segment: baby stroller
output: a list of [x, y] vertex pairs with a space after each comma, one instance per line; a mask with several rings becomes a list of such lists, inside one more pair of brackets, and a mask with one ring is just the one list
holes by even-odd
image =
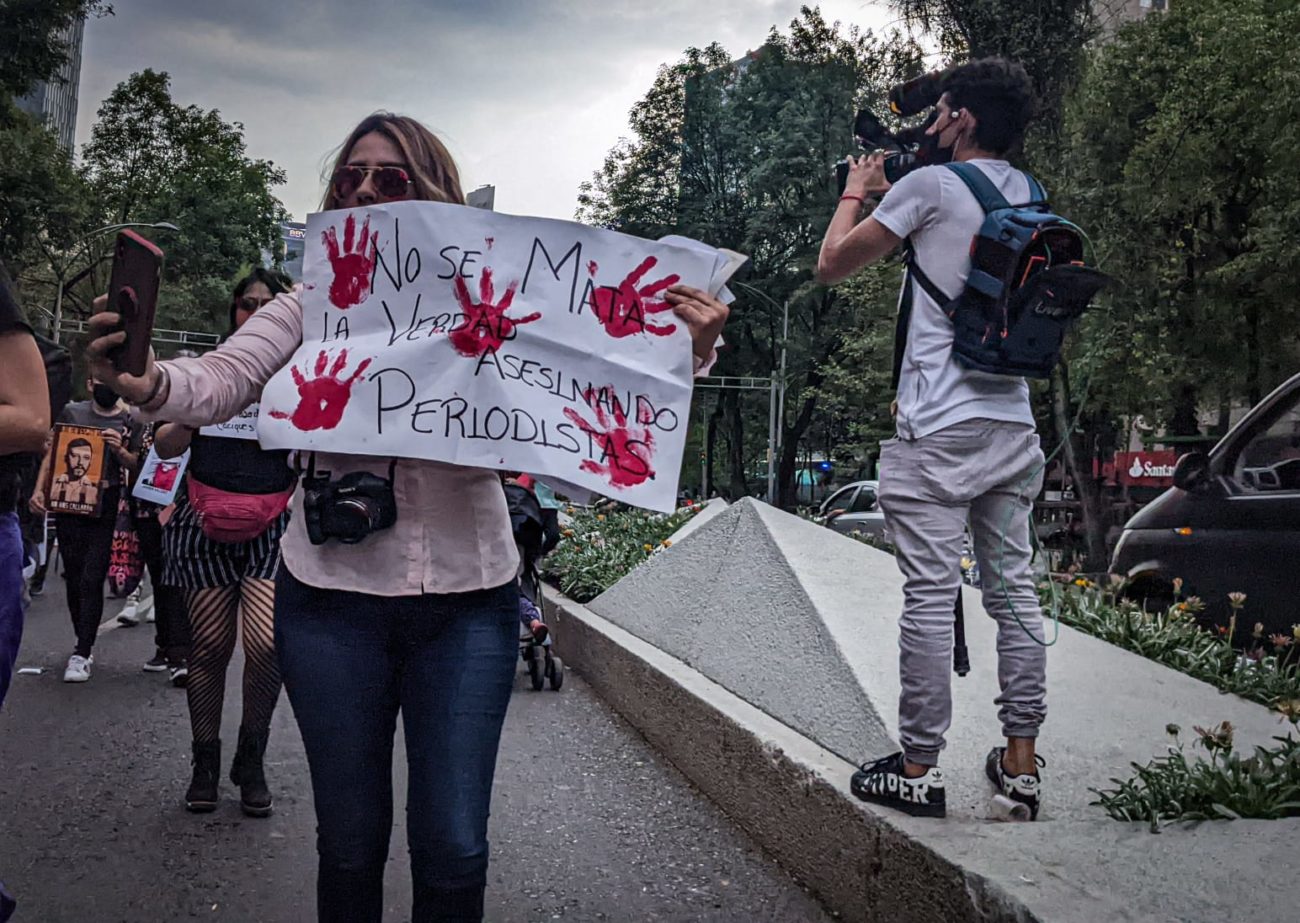
[[[521, 561], [518, 581], [522, 612], [525, 600], [540, 611], [542, 607], [541, 580], [537, 565], [540, 559], [559, 542], [558, 515], [556, 511], [542, 508], [532, 488], [532, 479], [526, 475], [520, 475], [504, 485], [513, 533]], [[563, 661], [552, 653], [552, 637], [549, 629], [544, 640], [539, 641], [521, 618], [520, 633], [520, 654], [527, 668], [533, 689], [540, 692], [549, 680], [551, 689], [557, 691], [561, 688], [564, 676]]]

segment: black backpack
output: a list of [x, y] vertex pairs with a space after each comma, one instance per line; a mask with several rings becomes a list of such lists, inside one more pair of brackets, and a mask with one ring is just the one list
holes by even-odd
[[921, 270], [909, 245], [906, 256], [907, 278], [896, 327], [893, 387], [898, 386], [912, 304], [913, 280], [943, 309], [954, 325], [953, 355], [962, 367], [992, 374], [1046, 379], [1058, 361], [1066, 333], [1109, 278], [1084, 262], [1085, 238], [1080, 228], [1050, 211], [1044, 189], [1026, 173], [1032, 201], [1013, 207], [975, 164], [950, 163], [943, 166], [953, 171], [974, 194], [986, 216], [970, 247], [971, 266], [963, 291], [955, 298], [948, 296]]
[[38, 333], [34, 335], [43, 360], [50, 401], [50, 419], [52, 423], [57, 420], [63, 409], [71, 401], [73, 384], [73, 365], [70, 353], [65, 347]]

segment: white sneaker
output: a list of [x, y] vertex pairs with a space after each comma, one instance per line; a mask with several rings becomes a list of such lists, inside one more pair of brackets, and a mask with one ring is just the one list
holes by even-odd
[[76, 683], [87, 682], [90, 678], [90, 669], [93, 662], [93, 657], [85, 657], [75, 654], [69, 658], [63, 678], [63, 682]]
[[133, 600], [129, 600], [123, 608], [117, 617], [117, 621], [121, 625], [129, 627], [133, 627], [139, 624], [138, 607], [137, 602]]

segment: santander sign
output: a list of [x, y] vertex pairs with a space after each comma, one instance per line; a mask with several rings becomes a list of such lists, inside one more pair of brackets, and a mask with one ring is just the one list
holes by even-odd
[[1170, 486], [1177, 458], [1173, 451], [1116, 453], [1114, 468], [1117, 481], [1131, 485], [1156, 487]]
[[1157, 464], [1149, 460], [1144, 460], [1135, 452], [1128, 473], [1129, 477], [1135, 479], [1144, 477], [1151, 478], [1164, 478], [1173, 476], [1175, 466], [1171, 464]]

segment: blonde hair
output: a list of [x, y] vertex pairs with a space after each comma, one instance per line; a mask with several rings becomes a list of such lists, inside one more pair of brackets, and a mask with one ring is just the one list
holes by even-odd
[[456, 204], [466, 204], [455, 162], [444, 144], [426, 127], [415, 119], [386, 112], [378, 112], [369, 116], [356, 126], [339, 149], [329, 175], [321, 209], [330, 210], [341, 207], [332, 182], [333, 173], [346, 164], [353, 148], [363, 136], [377, 132], [392, 142], [401, 152], [414, 187], [415, 199]]

